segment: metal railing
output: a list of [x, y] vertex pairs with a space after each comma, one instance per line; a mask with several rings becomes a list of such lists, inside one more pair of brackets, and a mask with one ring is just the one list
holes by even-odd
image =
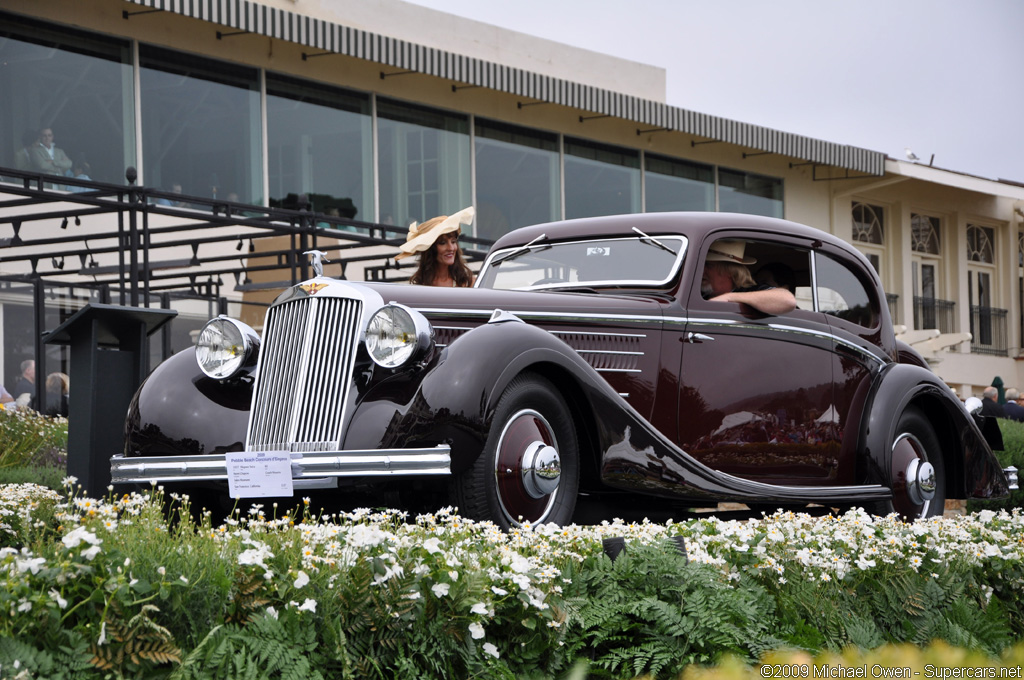
[[933, 298], [914, 296], [913, 314], [914, 330], [937, 328], [941, 333], [950, 333], [955, 332], [955, 302]]
[[1008, 310], [988, 307], [976, 306], [972, 305], [970, 317], [970, 331], [972, 335], [971, 348], [971, 353], [989, 355], [1006, 356], [1008, 351], [1008, 343], [1007, 324]]

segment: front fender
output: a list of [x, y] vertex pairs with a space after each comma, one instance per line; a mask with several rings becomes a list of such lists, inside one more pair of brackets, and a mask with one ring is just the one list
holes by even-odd
[[869, 466], [867, 471], [869, 481], [889, 486], [888, 474], [892, 445], [900, 416], [910, 404], [920, 407], [932, 424], [940, 441], [944, 443], [948, 498], [991, 498], [1005, 496], [1009, 491], [1001, 466], [975, 422], [968, 414], [953, 392], [931, 371], [916, 365], [892, 363], [884, 366], [875, 377], [867, 410], [869, 415], [861, 432], [861, 451]]
[[358, 404], [345, 440], [345, 448], [418, 447], [450, 442], [453, 472], [457, 473], [470, 467], [484, 447], [498, 400], [512, 379], [523, 371], [533, 368], [543, 375], [555, 368], [589, 390], [611, 390], [600, 376], [564, 342], [543, 329], [515, 321], [484, 324], [467, 332], [440, 353], [436, 360], [421, 368], [425, 371], [416, 390], [407, 390], [409, 374], [397, 375], [374, 386]]
[[240, 380], [221, 382], [205, 376], [198, 367], [193, 346], [176, 354], [158, 366], [142, 384], [131, 401], [125, 424], [125, 456], [153, 456], [224, 453], [243, 450], [252, 395], [251, 382]]

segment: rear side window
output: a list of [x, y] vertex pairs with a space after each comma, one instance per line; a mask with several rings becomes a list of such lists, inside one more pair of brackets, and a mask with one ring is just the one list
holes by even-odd
[[816, 285], [819, 311], [869, 329], [877, 326], [879, 319], [879, 309], [877, 300], [873, 293], [851, 269], [828, 255], [817, 253], [816, 258]]

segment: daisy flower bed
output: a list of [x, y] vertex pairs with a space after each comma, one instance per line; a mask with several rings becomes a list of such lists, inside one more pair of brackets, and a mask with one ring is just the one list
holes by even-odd
[[[608, 522], [592, 526], [527, 525], [506, 534], [490, 523], [462, 519], [454, 508], [412, 517], [393, 509], [314, 516], [305, 501], [296, 508], [255, 507], [214, 527], [207, 515], [193, 522], [186, 497], [166, 499], [161, 490], [95, 499], [78, 495], [70, 478], [64, 495], [30, 484], [0, 486], [0, 678], [429, 678], [676, 677], [689, 667], [707, 667], [728, 659], [749, 669], [781, 654], [813, 655], [871, 651], [896, 642], [923, 649], [937, 640], [994, 661], [1024, 639], [1024, 516], [1019, 509], [908, 523], [855, 510], [823, 518], [785, 511], [745, 522], [706, 518], [668, 524]], [[626, 546], [614, 561], [605, 554], [604, 540], [623, 539]]]

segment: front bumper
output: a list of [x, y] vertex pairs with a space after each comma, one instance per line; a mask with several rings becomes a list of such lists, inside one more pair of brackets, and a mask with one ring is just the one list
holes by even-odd
[[[450, 447], [445, 444], [430, 448], [385, 450], [381, 449], [302, 453], [291, 453], [292, 480], [306, 480], [348, 477], [415, 476], [450, 475]], [[111, 457], [111, 480], [113, 484], [178, 482], [189, 481], [228, 481], [226, 456], [222, 454], [140, 457], [127, 458], [119, 454]]]

